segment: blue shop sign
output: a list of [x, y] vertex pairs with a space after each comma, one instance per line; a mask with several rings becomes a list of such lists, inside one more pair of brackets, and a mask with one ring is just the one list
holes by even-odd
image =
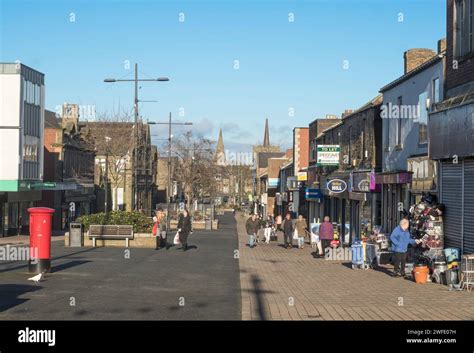
[[308, 200], [312, 200], [321, 199], [322, 197], [321, 190], [319, 189], [311, 188], [307, 188], [305, 192], [305, 198]]

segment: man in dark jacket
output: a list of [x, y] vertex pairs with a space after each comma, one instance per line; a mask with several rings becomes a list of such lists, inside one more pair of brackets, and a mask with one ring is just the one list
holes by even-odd
[[249, 237], [249, 244], [250, 248], [254, 248], [255, 244], [254, 242], [258, 231], [260, 227], [260, 220], [258, 219], [256, 214], [253, 214], [247, 219], [246, 224], [246, 230], [247, 234]]
[[188, 211], [185, 209], [182, 214], [181, 213], [179, 217], [178, 226], [179, 238], [182, 245], [182, 246], [181, 250], [186, 251], [188, 247], [187, 242], [189, 234], [192, 234], [192, 221]]
[[409, 221], [406, 219], [402, 219], [397, 227], [392, 231], [390, 238], [392, 244], [392, 248], [394, 259], [394, 271], [393, 276], [396, 277], [400, 276], [404, 277], [408, 245], [411, 244], [411, 245], [418, 244], [420, 241], [411, 238], [408, 230], [409, 226]]

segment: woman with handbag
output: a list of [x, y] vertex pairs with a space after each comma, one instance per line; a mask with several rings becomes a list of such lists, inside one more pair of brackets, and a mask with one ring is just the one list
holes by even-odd
[[184, 251], [188, 250], [187, 249], [187, 244], [188, 236], [193, 233], [192, 232], [192, 221], [190, 216], [188, 210], [185, 209], [179, 216], [178, 227], [179, 240], [182, 246], [182, 247], [178, 249], [182, 249]]
[[304, 242], [307, 231], [307, 223], [303, 216], [303, 215], [300, 214], [296, 222], [295, 228], [296, 236], [298, 243], [299, 250], [304, 248]]

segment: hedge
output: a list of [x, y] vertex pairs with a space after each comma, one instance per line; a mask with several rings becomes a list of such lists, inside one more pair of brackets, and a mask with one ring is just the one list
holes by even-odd
[[133, 225], [134, 232], [141, 233], [151, 233], [153, 225], [153, 220], [145, 215], [139, 212], [131, 211], [133, 212], [125, 211], [110, 211], [107, 218], [104, 212], [81, 216], [75, 221], [82, 223], [85, 231], [88, 231], [90, 225]]

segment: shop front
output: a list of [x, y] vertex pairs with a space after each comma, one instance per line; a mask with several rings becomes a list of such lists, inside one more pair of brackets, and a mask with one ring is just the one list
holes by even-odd
[[444, 223], [445, 239], [446, 246], [458, 248], [465, 254], [470, 254], [474, 253], [474, 158], [466, 158], [454, 164], [452, 159], [440, 161], [440, 173], [439, 177], [440, 187], [440, 195], [439, 200], [445, 207]]
[[352, 234], [351, 240], [363, 238], [372, 232], [373, 228], [381, 223], [380, 215], [381, 205], [381, 198], [377, 185], [372, 182], [374, 176], [374, 172], [370, 171], [353, 171], [350, 176], [350, 187], [349, 196], [351, 211], [350, 229]]
[[338, 172], [325, 176], [320, 176], [321, 191], [323, 207], [321, 207], [320, 219], [323, 220], [325, 216], [330, 216], [330, 221], [334, 224], [335, 235], [337, 235], [342, 245], [349, 246], [351, 243], [351, 238], [352, 236], [350, 227], [351, 221], [351, 202], [349, 198], [349, 191], [348, 189], [350, 176], [349, 173], [336, 173]]
[[403, 171], [401, 172], [390, 172], [378, 173], [376, 176], [376, 183], [382, 185], [382, 198], [381, 221], [382, 231], [385, 233], [390, 233], [397, 226], [404, 215], [404, 211], [408, 210], [410, 204], [409, 193], [409, 185], [412, 180], [412, 172]]

